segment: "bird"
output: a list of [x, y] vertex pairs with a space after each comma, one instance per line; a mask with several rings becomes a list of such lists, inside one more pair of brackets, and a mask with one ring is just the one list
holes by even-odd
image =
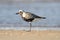
[[32, 24], [31, 24], [34, 20], [41, 19], [46, 19], [46, 17], [37, 16], [36, 14], [29, 12], [27, 12], [23, 10], [19, 10], [19, 11], [15, 13], [18, 14], [22, 17], [22, 19], [30, 24], [30, 29], [27, 31], [31, 31]]

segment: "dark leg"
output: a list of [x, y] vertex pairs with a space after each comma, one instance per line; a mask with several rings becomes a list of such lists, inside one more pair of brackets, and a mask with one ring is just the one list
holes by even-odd
[[29, 26], [30, 24], [29, 28], [30, 27], [28, 31], [29, 33], [31, 30], [32, 25], [31, 22], [29, 22]]
[[30, 21], [30, 32], [31, 30], [32, 25]]
[[30, 21], [29, 23], [29, 30], [23, 30], [28, 32], [32, 31], [31, 30], [32, 25]]

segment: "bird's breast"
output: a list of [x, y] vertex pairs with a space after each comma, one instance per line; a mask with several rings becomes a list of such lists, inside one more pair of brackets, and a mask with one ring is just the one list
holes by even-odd
[[21, 15], [24, 17], [26, 17], [26, 14], [24, 13]]

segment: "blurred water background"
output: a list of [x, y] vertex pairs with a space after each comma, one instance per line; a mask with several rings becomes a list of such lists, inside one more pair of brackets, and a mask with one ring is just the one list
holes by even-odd
[[23, 29], [27, 29], [28, 28], [29, 29], [28, 25], [29, 27], [29, 24], [27, 22], [23, 21], [21, 17], [19, 16], [21, 15], [16, 15], [16, 12], [18, 12], [18, 10], [23, 10], [34, 13], [35, 14], [39, 16], [43, 16], [47, 18], [46, 19], [35, 22], [32, 23], [33, 26], [32, 29], [39, 29], [37, 30], [44, 29], [55, 29], [55, 31], [57, 27], [58, 28], [57, 31], [59, 29], [60, 31], [59, 26], [60, 28], [60, 4], [59, 2], [58, 4], [59, 0], [55, 1], [51, 0], [48, 1], [48, 0], [43, 1], [45, 0], [29, 0], [31, 1], [27, 0], [0, 0], [0, 29], [20, 29], [18, 30]]

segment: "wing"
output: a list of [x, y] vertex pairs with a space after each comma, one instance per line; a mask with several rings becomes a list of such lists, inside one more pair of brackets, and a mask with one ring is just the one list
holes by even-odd
[[35, 18], [41, 18], [41, 17], [34, 14], [30, 12], [25, 12], [31, 15]]
[[34, 18], [36, 18], [47, 19], [45, 17], [41, 17], [34, 14], [30, 12], [25, 12], [29, 14]]

